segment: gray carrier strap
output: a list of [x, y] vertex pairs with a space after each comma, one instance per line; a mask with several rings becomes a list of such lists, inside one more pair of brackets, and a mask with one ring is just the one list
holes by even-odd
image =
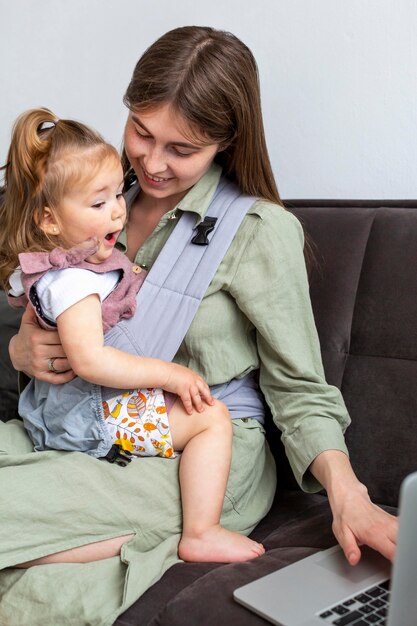
[[207, 212], [208, 216], [217, 218], [214, 230], [208, 235], [209, 245], [202, 246], [193, 244], [191, 240], [195, 234], [195, 213], [184, 213], [156, 260], [137, 296], [137, 309], [134, 317], [120, 322], [106, 334], [105, 343], [132, 353], [132, 347], [139, 355], [171, 361], [178, 350], [206, 291], [249, 208], [253, 205], [255, 198], [242, 195], [237, 186], [226, 179], [222, 177]]

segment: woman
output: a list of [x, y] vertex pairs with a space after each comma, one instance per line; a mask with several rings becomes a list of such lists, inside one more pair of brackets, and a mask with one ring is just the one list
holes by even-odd
[[[130, 110], [125, 131], [125, 160], [139, 181], [129, 193], [130, 205], [129, 223], [118, 243], [136, 263], [150, 269], [181, 215], [195, 213], [196, 224], [209, 214], [222, 172], [246, 194], [258, 197], [247, 212], [206, 293], [175, 360], [198, 371], [221, 395], [230, 381], [255, 380], [251, 372], [259, 371], [259, 383], [276, 423], [283, 432], [283, 440], [297, 480], [309, 492], [326, 487], [334, 518], [334, 532], [351, 565], [360, 559], [359, 543], [369, 544], [393, 559], [397, 522], [369, 501], [366, 488], [354, 477], [342, 434], [349, 421], [340, 393], [325, 383], [309, 300], [300, 224], [281, 207], [265, 145], [256, 64], [248, 48], [232, 35], [203, 27], [185, 27], [167, 33], [148, 49], [138, 62], [124, 100]], [[49, 565], [0, 573], [0, 591], [7, 595], [6, 619], [22, 610], [22, 590], [25, 583], [25, 605], [41, 622], [42, 601], [58, 622], [64, 611], [82, 623], [93, 617], [97, 623], [110, 623], [175, 561], [181, 521], [176, 465], [149, 459], [124, 471], [80, 455], [34, 454], [20, 426], [14, 423], [1, 433], [2, 449], [14, 453], [0, 456], [22, 504], [20, 515], [6, 502], [13, 528], [27, 537], [28, 515], [38, 510], [42, 524], [32, 525], [34, 534], [22, 543], [9, 539], [0, 563], [3, 568], [44, 556], [58, 564], [52, 574]], [[270, 507], [275, 489], [275, 469], [265, 440], [261, 420], [248, 412], [244, 419], [233, 419], [234, 440], [233, 459], [222, 519], [225, 526], [248, 534]], [[62, 383], [73, 378], [68, 366], [57, 336], [34, 328], [34, 319], [27, 312], [19, 334], [11, 342], [10, 351], [14, 367], [42, 379]], [[77, 578], [77, 590], [87, 587], [89, 596], [76, 603], [73, 578]], [[74, 488], [82, 490], [82, 500], [74, 513]], [[125, 543], [122, 536], [134, 534], [134, 539]], [[39, 487], [48, 480], [45, 494]], [[79, 563], [87, 563], [88, 572]]]

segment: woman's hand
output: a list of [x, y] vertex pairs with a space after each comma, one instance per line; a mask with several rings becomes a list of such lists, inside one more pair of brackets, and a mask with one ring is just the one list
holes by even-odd
[[204, 410], [203, 399], [208, 405], [213, 405], [214, 401], [211, 395], [210, 388], [203, 378], [189, 368], [173, 363], [167, 363], [167, 378], [161, 386], [164, 390], [174, 393], [178, 395], [182, 401], [185, 409], [187, 413], [192, 414], [194, 410], [201, 412]]
[[322, 453], [315, 459], [310, 467], [311, 471], [326, 489], [333, 515], [333, 531], [348, 561], [352, 565], [357, 564], [361, 557], [360, 545], [367, 545], [379, 552], [392, 562], [394, 558], [398, 526], [398, 519], [384, 511], [370, 500], [366, 487], [358, 481], [353, 471], [348, 458], [344, 453], [336, 450], [329, 450]]
[[[9, 346], [10, 357], [13, 365], [16, 370], [25, 372], [29, 376], [48, 382], [59, 384], [72, 380], [75, 376], [68, 363], [59, 338], [58, 332], [46, 330], [39, 327], [35, 313], [29, 303], [23, 316], [18, 334], [11, 339]], [[48, 366], [53, 358], [53, 366], [58, 373], [51, 371]]]
[[342, 498], [334, 498], [331, 506], [333, 514], [333, 531], [344, 552], [347, 559], [351, 565], [356, 565], [361, 557], [360, 545], [367, 545], [381, 553], [390, 561], [394, 559], [398, 526], [398, 519], [371, 502], [366, 487], [358, 482], [356, 486], [352, 486], [348, 493]]

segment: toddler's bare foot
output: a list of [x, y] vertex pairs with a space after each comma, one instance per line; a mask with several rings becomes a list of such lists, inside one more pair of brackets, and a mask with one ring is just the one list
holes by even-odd
[[197, 535], [183, 535], [179, 544], [178, 553], [180, 558], [185, 561], [194, 562], [220, 562], [225, 563], [243, 561], [249, 560], [260, 556], [265, 553], [264, 547], [260, 544], [239, 533], [230, 531], [219, 526], [214, 526]]

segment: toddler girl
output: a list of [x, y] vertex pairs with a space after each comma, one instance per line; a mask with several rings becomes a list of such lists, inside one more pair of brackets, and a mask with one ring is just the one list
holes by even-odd
[[[183, 511], [183, 532], [179, 547], [179, 557], [189, 561], [239, 561], [253, 558], [265, 552], [261, 545], [244, 536], [220, 527], [220, 518], [230, 465], [232, 432], [230, 417], [225, 406], [212, 398], [208, 386], [202, 378], [188, 368], [175, 364], [122, 352], [104, 344], [104, 334], [120, 320], [134, 315], [136, 294], [146, 275], [114, 247], [127, 217], [123, 191], [123, 172], [117, 151], [92, 129], [72, 120], [59, 120], [48, 109], [34, 109], [21, 115], [15, 124], [5, 172], [5, 196], [0, 212], [0, 279], [12, 305], [22, 305], [27, 298], [34, 308], [42, 326], [57, 329], [71, 368], [79, 378], [79, 397], [65, 395], [65, 385], [49, 385], [33, 379], [20, 397], [19, 410], [36, 450], [57, 449], [79, 451], [125, 464], [129, 455], [170, 457], [181, 450], [180, 477]], [[40, 563], [53, 562], [56, 554], [36, 561]]]

